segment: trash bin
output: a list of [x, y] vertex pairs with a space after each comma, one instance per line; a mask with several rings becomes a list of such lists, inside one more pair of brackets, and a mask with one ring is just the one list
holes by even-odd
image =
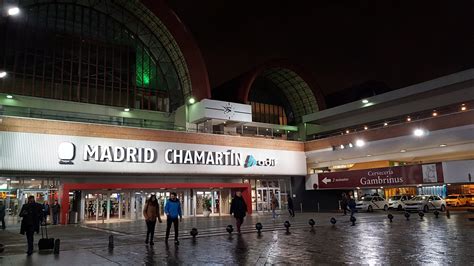
[[70, 211], [69, 214], [69, 224], [77, 224], [78, 222], [78, 212], [74, 211]]

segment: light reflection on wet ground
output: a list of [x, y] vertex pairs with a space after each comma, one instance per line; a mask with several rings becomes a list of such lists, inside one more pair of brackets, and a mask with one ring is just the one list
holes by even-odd
[[[332, 214], [304, 214], [291, 221], [290, 235], [286, 233], [282, 224], [286, 218], [279, 218], [275, 223], [274, 229], [272, 219], [260, 218], [252, 218], [246, 221], [245, 233], [229, 235], [225, 233], [225, 227], [217, 227], [206, 236], [205, 229], [194, 242], [187, 234], [185, 223], [181, 243], [177, 248], [171, 241], [167, 247], [159, 236], [154, 247], [146, 246], [140, 236], [132, 237], [137, 232], [130, 231], [131, 237], [117, 236], [117, 244], [112, 253], [103, 245], [98, 247], [81, 241], [79, 236], [77, 242], [85, 244], [78, 254], [84, 253], [83, 266], [98, 260], [104, 260], [111, 263], [132, 265], [177, 264], [203, 264], [207, 263], [228, 264], [314, 264], [318, 263], [333, 264], [443, 264], [474, 265], [474, 222], [468, 221], [466, 213], [451, 215], [451, 220], [442, 215], [438, 219], [429, 213], [422, 220], [414, 213], [408, 222], [400, 213], [395, 214], [393, 224], [388, 221], [384, 212], [369, 214], [357, 214], [358, 219], [355, 226], [350, 226], [349, 217]], [[3, 258], [0, 262], [21, 263], [25, 255], [12, 255]], [[259, 237], [252, 226], [257, 220], [263, 223], [264, 230]], [[316, 222], [315, 232], [311, 232], [306, 220], [310, 218], [315, 218]], [[49, 257], [34, 254], [32, 259], [46, 263]], [[214, 222], [220, 225], [232, 222], [231, 218], [223, 218]], [[115, 228], [123, 232], [137, 225], [123, 225]], [[63, 255], [55, 261], [56, 265], [67, 261], [67, 257]], [[333, 227], [329, 222], [331, 215], [339, 220]], [[195, 226], [209, 221], [202, 220], [192, 226]], [[87, 232], [88, 229], [75, 229], [80, 230]], [[65, 249], [72, 248], [66, 244]], [[96, 232], [98, 238], [101, 232]]]

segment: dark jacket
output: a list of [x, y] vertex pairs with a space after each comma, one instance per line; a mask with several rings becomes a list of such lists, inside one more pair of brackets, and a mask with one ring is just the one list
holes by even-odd
[[291, 197], [289, 197], [288, 200], [288, 209], [292, 209], [291, 210], [294, 208], [293, 201]]
[[4, 218], [6, 214], [6, 206], [7, 205], [3, 204], [1, 205], [0, 206], [0, 218]]
[[55, 204], [50, 208], [52, 209], [52, 213], [54, 214], [58, 214], [60, 210], [60, 206], [59, 204]]
[[231, 216], [233, 214], [235, 218], [242, 218], [246, 216], [247, 208], [247, 206], [243, 198], [244, 197], [240, 197], [236, 196], [232, 199], [230, 211]]
[[22, 217], [21, 225], [20, 234], [25, 234], [25, 232], [32, 229], [36, 232], [39, 233], [39, 229], [40, 221], [42, 217], [43, 213], [42, 212], [42, 205], [37, 203], [28, 203], [23, 205], [21, 210], [20, 213], [20, 217]]

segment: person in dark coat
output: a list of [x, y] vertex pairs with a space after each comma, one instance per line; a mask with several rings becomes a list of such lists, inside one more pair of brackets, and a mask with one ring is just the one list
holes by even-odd
[[43, 204], [42, 209], [43, 207], [43, 217], [45, 225], [47, 223], [47, 219], [50, 213], [50, 206], [46, 200]]
[[347, 213], [347, 211], [349, 200], [349, 198], [346, 193], [342, 193], [341, 205], [341, 209], [343, 210], [344, 215], [348, 214]]
[[6, 229], [5, 222], [4, 217], [5, 219], [6, 211], [6, 206], [4, 202], [2, 201], [0, 201], [0, 220], [2, 224], [2, 229], [4, 230]]
[[234, 216], [236, 220], [236, 222], [237, 232], [240, 233], [241, 232], [240, 228], [244, 221], [244, 217], [246, 216], [247, 208], [247, 206], [242, 196], [242, 195], [241, 191], [237, 191], [234, 198], [233, 198], [231, 203], [230, 214]]
[[28, 196], [28, 202], [22, 206], [20, 213], [20, 217], [22, 217], [20, 233], [24, 235], [26, 233], [27, 242], [28, 244], [28, 248], [27, 253], [29, 257], [33, 252], [34, 232], [39, 233], [39, 228], [42, 217], [43, 212], [43, 208], [41, 204], [35, 202], [34, 196]]
[[291, 196], [289, 197], [288, 198], [288, 209], [290, 216], [295, 217], [294, 206], [293, 201]]
[[57, 200], [55, 200], [55, 201], [52, 207], [51, 206], [53, 218], [53, 224], [56, 225], [57, 225], [59, 221], [60, 207], [60, 206]]

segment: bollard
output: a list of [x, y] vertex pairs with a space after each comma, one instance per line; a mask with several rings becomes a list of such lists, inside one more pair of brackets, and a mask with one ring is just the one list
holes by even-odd
[[233, 226], [232, 225], [228, 225], [226, 228], [226, 230], [230, 235], [233, 231]]
[[190, 232], [190, 234], [193, 238], [194, 240], [198, 234], [198, 230], [196, 228], [192, 228]]
[[351, 224], [352, 222], [351, 226], [355, 226], [356, 218], [355, 217], [351, 215], [350, 220]]
[[448, 209], [446, 209], [446, 215], [449, 220], [450, 217], [450, 213]]
[[436, 209], [434, 212], [435, 217], [438, 218], [439, 214], [439, 213]]
[[390, 221], [391, 223], [394, 217], [390, 212], [388, 215], [389, 216], [387, 216]]
[[406, 212], [405, 213], [404, 215], [406, 219], [408, 222], [410, 215], [410, 213]]
[[312, 228], [313, 228], [315, 224], [315, 220], [313, 219], [309, 219], [309, 221], [308, 222], [311, 227]]
[[419, 211], [418, 216], [419, 214], [420, 219], [423, 219], [424, 213], [423, 211]]
[[4, 244], [0, 244], [0, 253], [3, 253], [4, 251]]
[[291, 225], [289, 221], [285, 221], [284, 224], [285, 229], [286, 227], [286, 232], [289, 233], [289, 229]]
[[113, 235], [110, 235], [109, 238], [108, 248], [111, 249], [115, 248], [114, 247], [114, 239]]
[[261, 223], [259, 222], [257, 223], [256, 223], [255, 227], [257, 231], [258, 235], [262, 234], [261, 233], [261, 231], [263, 227]]
[[333, 216], [330, 220], [331, 224], [334, 225], [335, 225], [337, 221], [336, 220]]
[[[60, 248], [60, 239], [55, 239], [54, 243], [54, 247], [53, 252], [55, 254], [59, 254]], [[110, 247], [110, 244], [109, 245]]]

